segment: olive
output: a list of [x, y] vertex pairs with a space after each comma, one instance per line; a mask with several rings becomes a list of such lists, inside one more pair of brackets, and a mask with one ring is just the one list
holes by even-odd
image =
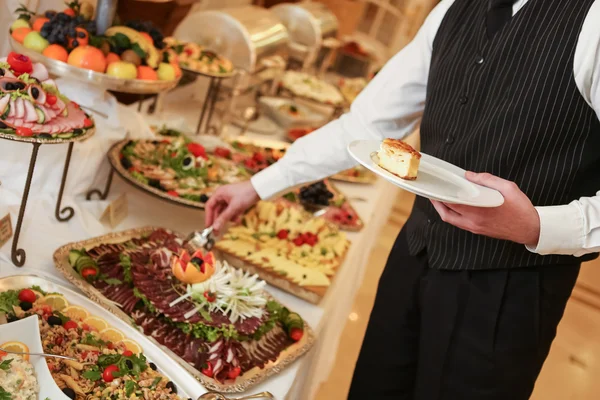
[[13, 82], [13, 87], [18, 90], [20, 90], [25, 88], [25, 84], [20, 82], [15, 82], [14, 84]]
[[10, 82], [5, 84], [5, 90], [15, 90], [13, 83], [10, 83]]
[[201, 258], [197, 257], [193, 257], [191, 260], [191, 263], [196, 265], [201, 266], [204, 262]]
[[130, 160], [126, 157], [124, 157], [121, 159], [121, 163], [124, 168], [127, 169], [131, 168], [132, 164]]
[[39, 138], [43, 138], [48, 139], [54, 137], [50, 134], [48, 133], [41, 133], [37, 135]]
[[8, 126], [1, 121], [0, 122], [0, 129], [6, 129]]
[[130, 370], [132, 370], [134, 366], [132, 361], [130, 360], [126, 360], [125, 365], [126, 363], [127, 368]]
[[183, 159], [182, 163], [183, 167], [184, 170], [188, 170], [194, 167], [194, 160], [193, 156], [187, 156]]
[[1, 68], [0, 69], [0, 76], [4, 76], [5, 74], [5, 70]]
[[73, 400], [76, 399], [76, 394], [74, 390], [70, 388], [65, 388], [61, 390], [66, 396]]
[[50, 326], [58, 326], [62, 325], [62, 319], [58, 317], [53, 315], [49, 317], [48, 317], [47, 321]]
[[150, 362], [149, 365], [150, 368], [155, 371], [157, 370], [157, 366], [154, 363]]
[[203, 204], [204, 203], [208, 202], [209, 198], [206, 194], [202, 194], [201, 196], [200, 194], [200, 200]]
[[34, 99], [37, 99], [38, 98], [40, 93], [38, 88], [34, 87], [31, 89], [31, 93]]
[[78, 135], [83, 133], [83, 129], [82, 129], [76, 128], [78, 129], [74, 129], [73, 132], [74, 134]]
[[166, 384], [166, 388], [169, 389], [171, 389], [171, 391], [173, 394], [177, 394], [177, 389], [175, 385], [172, 381], [170, 381]]
[[24, 311], [29, 311], [32, 307], [33, 306], [31, 302], [21, 302], [20, 304], [20, 308]]
[[162, 190], [162, 187], [159, 180], [155, 179], [149, 179], [148, 182], [149, 186], [153, 187], [157, 189]]

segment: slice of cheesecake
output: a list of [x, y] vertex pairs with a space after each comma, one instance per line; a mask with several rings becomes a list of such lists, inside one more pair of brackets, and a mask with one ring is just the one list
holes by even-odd
[[405, 180], [415, 180], [417, 177], [421, 154], [408, 144], [400, 140], [387, 138], [383, 141], [378, 152], [379, 165], [391, 173]]

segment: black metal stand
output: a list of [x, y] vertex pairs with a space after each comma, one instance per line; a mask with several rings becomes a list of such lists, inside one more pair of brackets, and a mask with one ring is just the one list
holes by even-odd
[[[55, 214], [56, 219], [61, 222], [67, 222], [74, 216], [75, 212], [72, 207], [66, 207], [62, 210], [61, 207], [62, 199], [67, 178], [71, 159], [74, 142], [69, 143], [69, 144], [62, 177], [61, 184], [56, 205]], [[63, 217], [62, 214], [66, 213], [67, 215]]]
[[114, 170], [111, 165], [111, 167], [107, 180], [105, 187], [103, 191], [101, 191], [98, 189], [93, 189], [89, 191], [86, 195], [86, 200], [89, 200], [88, 201], [92, 199], [93, 195], [98, 195], [98, 197], [102, 200], [106, 200], [110, 191], [110, 190], [112, 183], [114, 172]]
[[217, 130], [211, 126], [211, 121], [214, 113], [216, 102], [217, 102], [221, 84], [221, 78], [214, 77], [210, 77], [209, 87], [204, 100], [202, 109], [199, 121], [197, 127], [196, 134], [200, 134], [202, 132], [208, 132], [212, 130]]

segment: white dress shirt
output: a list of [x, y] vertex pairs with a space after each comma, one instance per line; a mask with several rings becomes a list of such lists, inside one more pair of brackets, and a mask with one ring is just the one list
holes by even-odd
[[[309, 135], [297, 140], [281, 160], [252, 178], [252, 184], [261, 198], [266, 199], [282, 193], [290, 188], [327, 177], [357, 164], [346, 151], [348, 143], [358, 139], [402, 138], [413, 132], [420, 122], [424, 109], [433, 42], [440, 24], [454, 0], [443, 0], [429, 15], [412, 42], [392, 58], [354, 102], [350, 112]], [[575, 200], [569, 204], [556, 206], [536, 207], [540, 220], [540, 238], [537, 246], [528, 250], [541, 254], [566, 254], [578, 256], [588, 253], [600, 251], [600, 187], [596, 196]], [[586, 17], [577, 45], [573, 65], [575, 82], [583, 97], [600, 118], [600, 23], [600, 0], [596, 0]], [[513, 7], [514, 16], [528, 0], [518, 0]]]

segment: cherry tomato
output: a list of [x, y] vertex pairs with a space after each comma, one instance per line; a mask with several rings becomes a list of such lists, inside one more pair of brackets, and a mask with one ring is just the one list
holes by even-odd
[[178, 197], [179, 197], [179, 196], [178, 192], [174, 191], [168, 191], [167, 194], [171, 196]]
[[76, 15], [75, 11], [71, 8], [67, 8], [63, 10], [63, 13], [68, 15], [72, 17], [74, 17]]
[[209, 362], [208, 362], [202, 367], [201, 371], [203, 374], [209, 377], [212, 377], [213, 375], [213, 367], [211, 363]]
[[213, 302], [216, 300], [216, 294], [208, 291], [205, 291], [204, 294], [203, 294], [207, 301], [212, 303]]
[[33, 136], [33, 132], [32, 129], [24, 127], [17, 127], [16, 130], [16, 135], [24, 137], [28, 137]]
[[88, 332], [92, 330], [92, 329], [89, 325], [85, 324], [82, 325], [82, 330], [84, 331], [88, 331]]
[[85, 128], [89, 128], [89, 127], [93, 126], [93, 121], [90, 119], [86, 117], [83, 122], [84, 122], [84, 126]]
[[7, 58], [7, 62], [15, 73], [18, 76], [24, 73], [31, 73], [33, 70], [33, 66], [30, 58], [24, 55], [14, 52], [10, 52]]
[[237, 378], [240, 374], [241, 373], [241, 369], [238, 365], [238, 367], [235, 367], [228, 372], [228, 377], [229, 379], [233, 379]]
[[104, 382], [109, 383], [113, 381], [114, 379], [113, 373], [119, 372], [119, 370], [118, 366], [114, 365], [109, 365], [111, 366], [106, 367], [102, 375]]
[[231, 154], [231, 152], [229, 149], [221, 147], [216, 147], [214, 153], [217, 156], [225, 158], [230, 158]]
[[47, 315], [52, 314], [52, 307], [48, 305], [43, 305], [42, 304], [41, 309], [43, 313], [43, 314]]
[[311, 246], [315, 246], [316, 242], [317, 244], [318, 238], [314, 235], [310, 235], [306, 237], [304, 241]]
[[255, 152], [253, 156], [254, 161], [256, 161], [258, 163], [263, 162], [265, 161], [265, 157], [263, 153], [259, 152]]
[[28, 289], [24, 289], [22, 290], [21, 290], [18, 296], [19, 301], [24, 302], [34, 303], [36, 300], [36, 296], [34, 292], [32, 290]]
[[290, 332], [290, 338], [293, 340], [297, 342], [301, 340], [303, 336], [303, 329], [299, 328], [292, 328]]
[[81, 274], [84, 279], [92, 278], [96, 276], [97, 276], [98, 271], [95, 268], [91, 267], [87, 267], [82, 270]]
[[74, 321], [70, 320], [66, 322], [65, 323], [63, 326], [66, 330], [76, 329], [78, 328], [78, 324]]
[[57, 98], [55, 95], [48, 93], [46, 95], [46, 103], [50, 105], [52, 105], [56, 104], [57, 100]]
[[204, 146], [201, 145], [197, 143], [189, 143], [187, 146], [188, 151], [194, 155], [196, 157], [206, 157], [206, 152]]
[[244, 164], [247, 168], [252, 170], [255, 169], [256, 169], [257, 165], [255, 160], [251, 159], [246, 159], [244, 162]]
[[125, 357], [129, 357], [133, 356], [133, 352], [129, 350], [126, 350], [121, 354]]
[[112, 342], [108, 342], [106, 346], [107, 346], [107, 348], [111, 350], [115, 349], [115, 347], [113, 343]]
[[55, 341], [55, 345], [56, 345], [60, 346], [63, 342], [63, 337], [61, 336], [57, 336], [59, 337], [56, 337]]
[[281, 229], [277, 234], [277, 237], [282, 240], [287, 239], [289, 234], [289, 231], [285, 229]]
[[293, 240], [293, 243], [297, 246], [302, 246], [304, 243], [304, 241], [302, 237], [300, 235]]

